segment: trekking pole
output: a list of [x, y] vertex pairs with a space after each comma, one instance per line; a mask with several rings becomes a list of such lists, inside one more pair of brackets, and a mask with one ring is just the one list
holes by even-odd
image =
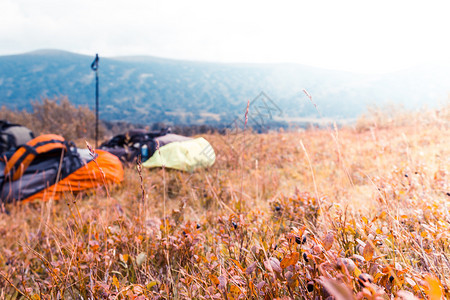
[[95, 127], [95, 147], [97, 150], [98, 146], [98, 130], [99, 102], [99, 86], [98, 71], [99, 57], [97, 53], [96, 56], [92, 64], [91, 63], [91, 68], [94, 72], [95, 70], [96, 86], [96, 90], [95, 94], [96, 100], [95, 112], [96, 116]]

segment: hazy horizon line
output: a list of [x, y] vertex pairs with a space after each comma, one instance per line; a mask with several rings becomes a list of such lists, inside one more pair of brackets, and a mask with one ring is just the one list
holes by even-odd
[[[293, 65], [316, 68], [324, 70], [366, 75], [378, 75], [389, 74], [404, 71], [413, 68], [438, 63], [434, 62], [419, 63], [406, 67], [383, 71], [362, 71], [348, 70], [336, 68], [320, 66], [312, 64], [303, 63], [288, 61], [253, 62], [243, 61], [231, 61], [209, 60], [205, 60], [185, 58], [169, 57], [151, 54], [138, 54], [106, 55], [104, 56], [99, 53], [100, 58], [103, 57], [109, 59], [121, 59], [144, 58], [150, 58], [174, 61], [182, 61], [200, 63], [220, 64], [229, 65]], [[53, 51], [58, 52], [64, 52], [77, 55], [86, 56], [92, 56], [94, 59], [96, 53], [88, 54], [87, 51], [79, 51], [56, 48], [40, 48], [32, 50], [26, 51], [21, 51], [13, 53], [8, 53], [0, 54], [0, 56], [8, 56], [25, 55], [35, 53], [48, 51], [49, 52]], [[450, 60], [445, 62], [450, 64]]]

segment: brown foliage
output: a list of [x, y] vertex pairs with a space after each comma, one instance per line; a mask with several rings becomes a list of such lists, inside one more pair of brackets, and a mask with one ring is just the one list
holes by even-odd
[[[91, 139], [95, 138], [95, 113], [87, 107], [81, 106], [77, 107], [71, 103], [67, 97], [51, 99], [46, 98], [41, 101], [33, 101], [31, 104], [32, 107], [31, 112], [25, 111], [12, 111], [3, 106], [0, 110], [0, 119], [8, 120], [9, 122], [23, 125], [31, 129], [36, 135], [47, 134], [58, 134], [63, 136], [66, 140], [87, 139]], [[99, 136], [102, 137], [105, 131], [103, 126], [100, 122], [99, 131]]]
[[421, 299], [450, 298], [450, 217], [448, 212], [450, 140], [443, 138], [450, 135], [448, 124], [432, 120], [427, 123], [378, 128], [360, 132], [347, 128], [333, 131], [316, 129], [298, 133], [249, 134], [242, 139], [213, 135], [206, 136], [216, 150], [217, 160], [211, 169], [188, 173], [164, 169], [136, 171], [135, 167], [127, 169], [123, 186], [109, 192], [109, 198], [103, 190], [76, 196], [69, 194], [61, 202], [36, 203], [6, 207], [11, 212], [0, 217], [0, 299], [10, 295], [33, 299], [266, 299]]

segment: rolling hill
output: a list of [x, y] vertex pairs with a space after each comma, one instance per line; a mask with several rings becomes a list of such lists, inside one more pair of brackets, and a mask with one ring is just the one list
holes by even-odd
[[[279, 122], [299, 121], [309, 118], [353, 119], [366, 110], [367, 105], [391, 103], [399, 103], [408, 108], [419, 108], [424, 105], [435, 106], [449, 101], [450, 85], [450, 64], [422, 66], [404, 71], [380, 75], [367, 75], [329, 70], [294, 64], [227, 64], [166, 59], [146, 56], [137, 57], [100, 57], [100, 117], [105, 120], [120, 120], [138, 123], [164, 122], [178, 124], [208, 124], [215, 125], [229, 123], [244, 111], [248, 100], [254, 99], [263, 91], [277, 109], [272, 120]], [[13, 109], [28, 109], [31, 101], [49, 97], [67, 96], [72, 103], [94, 107], [94, 74], [89, 67], [94, 57], [57, 50], [40, 50], [24, 54], [0, 56], [0, 104]], [[319, 108], [319, 113], [303, 92], [303, 88], [308, 91]]]

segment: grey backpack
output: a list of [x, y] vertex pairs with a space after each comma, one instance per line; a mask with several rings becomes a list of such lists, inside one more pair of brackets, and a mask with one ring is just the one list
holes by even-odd
[[6, 152], [15, 150], [18, 146], [26, 144], [29, 141], [35, 137], [32, 131], [26, 127], [16, 124], [9, 123], [9, 122], [4, 120], [0, 120], [0, 155]]

